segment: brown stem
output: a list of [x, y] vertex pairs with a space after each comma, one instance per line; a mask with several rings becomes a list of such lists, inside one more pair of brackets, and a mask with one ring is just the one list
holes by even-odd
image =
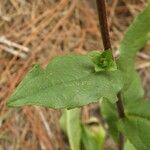
[[123, 100], [122, 95], [120, 91], [117, 96], [118, 97], [118, 101], [116, 102], [118, 113], [119, 118], [124, 118], [125, 116], [123, 103], [122, 98]]
[[[106, 9], [105, 0], [96, 0], [97, 2], [97, 8], [99, 17], [100, 29], [100, 30], [102, 37], [104, 47], [104, 51], [105, 50], [111, 49], [111, 45], [109, 33], [107, 19]], [[124, 118], [125, 116], [123, 104], [123, 101], [122, 96], [120, 91], [117, 96], [118, 97], [118, 101], [116, 102], [118, 114], [119, 118]], [[120, 131], [118, 141], [118, 150], [123, 150], [124, 142], [124, 137], [122, 133]]]
[[118, 150], [123, 150], [124, 146], [124, 137], [122, 133], [120, 132], [119, 131], [118, 144]]
[[[116, 102], [118, 113], [119, 118], [124, 118], [125, 116], [123, 102], [123, 100], [121, 92], [119, 92], [117, 96], [118, 97], [118, 101]], [[118, 144], [118, 150], [123, 150], [124, 144], [124, 137], [122, 133], [120, 132], [119, 131]]]
[[104, 47], [104, 51], [105, 50], [111, 49], [111, 45], [109, 33], [107, 19], [106, 9], [105, 0], [96, 0], [97, 4], [98, 16], [99, 18], [100, 30], [102, 37]]

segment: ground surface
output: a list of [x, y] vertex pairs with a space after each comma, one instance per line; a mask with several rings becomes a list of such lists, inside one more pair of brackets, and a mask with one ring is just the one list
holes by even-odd
[[[3, 1], [0, 1], [0, 150], [24, 150], [28, 149], [36, 150], [40, 149], [57, 150], [65, 150], [69, 149], [67, 144], [64, 141], [62, 133], [59, 126], [59, 119], [61, 112], [56, 110], [34, 107], [26, 107], [19, 109], [8, 109], [5, 105], [7, 98], [12, 92], [25, 74], [30, 69], [33, 64], [37, 63], [45, 67], [54, 56], [61, 55], [72, 52], [80, 53], [84, 54], [88, 51], [97, 49], [102, 50], [101, 37], [99, 33], [98, 23], [95, 8], [95, 3], [91, 0], [31, 0], [33, 1], [25, 0], [24, 1], [18, 0], [7, 0]], [[122, 38], [125, 31], [134, 18], [144, 7], [147, 3], [148, 0], [108, 0], [108, 20], [110, 29], [111, 41], [113, 46], [114, 54], [117, 54], [118, 45]], [[146, 97], [150, 99], [150, 92], [148, 92], [150, 88], [150, 42], [144, 50], [139, 53], [136, 65], [136, 67], [140, 74], [146, 91]], [[86, 120], [89, 116], [89, 110], [94, 108], [92, 105], [84, 108], [84, 117]], [[107, 145], [109, 150], [112, 143]]]

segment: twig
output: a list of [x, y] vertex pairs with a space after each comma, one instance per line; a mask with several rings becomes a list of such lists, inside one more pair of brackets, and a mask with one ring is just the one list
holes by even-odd
[[17, 43], [11, 41], [7, 39], [3, 36], [0, 36], [0, 43], [2, 43], [8, 46], [20, 49], [25, 52], [29, 52], [29, 48], [28, 48]]
[[38, 113], [39, 113], [39, 117], [40, 116], [46, 130], [48, 135], [50, 138], [50, 139], [53, 138], [53, 135], [48, 123], [46, 120], [46, 119], [43, 113], [39, 107], [35, 107]]
[[140, 64], [135, 67], [137, 71], [138, 70], [148, 68], [150, 67], [150, 62], [145, 62], [141, 64]]
[[18, 56], [24, 59], [28, 57], [27, 56], [26, 54], [15, 50], [15, 49], [2, 45], [0, 45], [0, 48], [16, 56]]
[[[104, 49], [105, 50], [111, 49], [111, 45], [109, 33], [107, 19], [106, 11], [105, 0], [97, 0], [97, 7], [99, 16], [100, 28], [102, 36], [103, 41]], [[116, 102], [118, 113], [119, 118], [124, 118], [125, 116], [124, 110], [122, 96], [120, 91], [117, 96], [118, 97], [118, 101]], [[124, 142], [124, 138], [121, 132], [119, 133], [118, 146], [118, 150], [123, 150]]]
[[29, 52], [29, 48], [28, 48], [17, 43], [13, 42], [9, 40], [5, 37], [4, 36], [0, 36], [0, 41], [1, 45], [0, 43], [0, 48], [16, 56], [18, 56], [24, 59], [27, 58], [27, 54], [25, 53]]
[[138, 56], [146, 60], [150, 60], [150, 56], [142, 52], [138, 52], [137, 55]]

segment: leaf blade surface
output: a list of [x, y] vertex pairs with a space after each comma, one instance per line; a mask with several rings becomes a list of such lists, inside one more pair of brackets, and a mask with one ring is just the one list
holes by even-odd
[[96, 73], [94, 70], [94, 66], [92, 62], [87, 55], [79, 55], [71, 54], [73, 55], [68, 55], [60, 57], [56, 57], [47, 67], [45, 70], [40, 68], [39, 66], [34, 67], [26, 76], [24, 80], [19, 85], [14, 93], [10, 98], [8, 102], [8, 106], [14, 106], [14, 107], [26, 105], [35, 105], [47, 107], [52, 108], [71, 108], [78, 107], [94, 102], [99, 101], [101, 97], [105, 97], [112, 102], [116, 102], [116, 93], [122, 88], [121, 73], [119, 70], [111, 72], [104, 72]]

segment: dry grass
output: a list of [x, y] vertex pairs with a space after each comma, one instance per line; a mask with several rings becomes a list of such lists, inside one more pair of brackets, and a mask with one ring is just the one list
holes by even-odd
[[[5, 105], [7, 97], [10, 95], [27, 71], [31, 68], [32, 65], [36, 63], [40, 64], [44, 67], [47, 65], [51, 58], [58, 55], [63, 55], [67, 53], [74, 52], [83, 54], [94, 49], [102, 49], [102, 42], [96, 42], [101, 40], [98, 26], [97, 17], [95, 11], [95, 5], [92, 0], [88, 1], [84, 0], [35, 0], [31, 1], [27, 0], [1, 0], [0, 3], [0, 149], [5, 150], [23, 150], [30, 149], [35, 150], [39, 149], [58, 150], [65, 150], [69, 149], [67, 144], [64, 142], [59, 125], [59, 119], [61, 112], [57, 110], [48, 109], [36, 107], [26, 107], [18, 109], [8, 109]], [[143, 8], [147, 3], [148, 0], [130, 0], [126, 1], [120, 0], [110, 0], [108, 6], [108, 15], [111, 38], [114, 52], [116, 52], [118, 48], [118, 44], [122, 38], [126, 29], [133, 19]], [[150, 52], [146, 51], [150, 48], [150, 43], [145, 49], [145, 50], [138, 54], [138, 60], [136, 66], [142, 76], [146, 91], [146, 95], [150, 97], [148, 90], [150, 89], [148, 82], [150, 83], [150, 79], [149, 75], [150, 71]]]

